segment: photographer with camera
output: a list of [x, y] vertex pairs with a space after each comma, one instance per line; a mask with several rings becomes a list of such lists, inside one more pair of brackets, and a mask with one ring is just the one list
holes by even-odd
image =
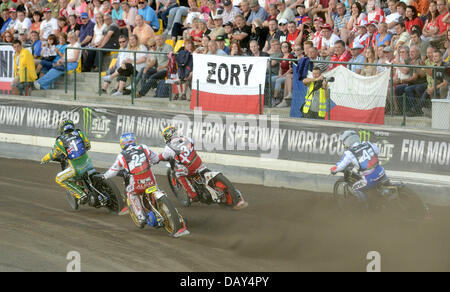
[[307, 78], [303, 79], [303, 82], [308, 89], [305, 99], [305, 102], [300, 109], [303, 114], [303, 118], [318, 119], [324, 119], [326, 114], [328, 94], [327, 87], [327, 82], [333, 82], [335, 78], [325, 79], [320, 69], [318, 66], [314, 67], [312, 72], [313, 76], [312, 78]]

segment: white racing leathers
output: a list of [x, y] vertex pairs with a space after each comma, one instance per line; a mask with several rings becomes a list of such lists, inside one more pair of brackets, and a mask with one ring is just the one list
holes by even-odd
[[126, 188], [127, 195], [134, 212], [139, 220], [145, 220], [145, 216], [138, 195], [144, 193], [146, 189], [153, 186], [157, 186], [156, 179], [151, 170], [151, 165], [159, 163], [159, 160], [157, 154], [153, 152], [145, 145], [138, 145], [136, 146], [129, 146], [118, 155], [114, 163], [105, 174], [106, 179], [116, 176], [118, 172], [124, 169], [130, 174], [130, 180], [128, 185]]

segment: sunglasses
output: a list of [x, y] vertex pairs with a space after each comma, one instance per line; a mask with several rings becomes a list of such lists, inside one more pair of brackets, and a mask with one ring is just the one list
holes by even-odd
[[121, 40], [123, 41], [119, 41], [119, 43], [126, 43], [128, 41], [125, 40]]

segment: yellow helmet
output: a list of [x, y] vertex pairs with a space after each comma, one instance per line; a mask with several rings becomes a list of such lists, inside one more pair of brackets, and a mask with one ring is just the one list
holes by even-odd
[[161, 135], [162, 135], [166, 143], [170, 142], [171, 138], [175, 135], [176, 131], [176, 128], [173, 126], [168, 126], [163, 130]]

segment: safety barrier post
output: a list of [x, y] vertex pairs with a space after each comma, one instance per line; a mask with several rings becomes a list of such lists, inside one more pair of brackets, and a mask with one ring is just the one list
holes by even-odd
[[[433, 99], [436, 99], [437, 98], [436, 94], [437, 92], [436, 77], [436, 71], [433, 67], [432, 72], [433, 70], [433, 86], [434, 88]], [[430, 97], [431, 99], [431, 96]]]
[[133, 55], [134, 60], [133, 67], [133, 73], [131, 83], [132, 83], [131, 88], [132, 86], [131, 101], [131, 102], [134, 106], [134, 100], [136, 96], [136, 52], [134, 52]]
[[197, 79], [197, 83], [196, 81], [197, 85], [196, 95], [197, 101], [197, 107], [199, 107], [199, 79]]
[[101, 82], [102, 76], [101, 78], [102, 66], [102, 61], [103, 53], [98, 50], [95, 50], [96, 54], [99, 54], [98, 62], [98, 82], [99, 80], [98, 84], [99, 88], [98, 91], [98, 95], [101, 96], [102, 92], [102, 86]]
[[331, 120], [331, 98], [329, 85], [327, 85], [327, 106], [328, 116], [328, 120]]
[[269, 107], [272, 107], [272, 75], [272, 60], [270, 57], [269, 62], [269, 66], [268, 79], [268, 83], [269, 99], [268, 97], [269, 103]]
[[392, 64], [390, 67], [390, 86], [391, 84], [390, 91], [390, 110], [391, 116], [392, 118], [394, 114], [393, 110], [394, 104], [394, 83], [394, 69]]
[[76, 81], [77, 71], [76, 69], [73, 71], [74, 73], [73, 77], [74, 75], [74, 100], [78, 99], [76, 97]]
[[[67, 94], [68, 90], [68, 79], [67, 62], [67, 48], [64, 54], [65, 60], [65, 83], [64, 81], [65, 89], [65, 94]], [[82, 53], [82, 52], [83, 51], [79, 52]]]
[[262, 87], [260, 83], [259, 85], [259, 113], [261, 116], [262, 112]]
[[402, 97], [403, 111], [403, 120], [401, 126], [405, 126], [406, 124], [406, 95], [404, 92]]

